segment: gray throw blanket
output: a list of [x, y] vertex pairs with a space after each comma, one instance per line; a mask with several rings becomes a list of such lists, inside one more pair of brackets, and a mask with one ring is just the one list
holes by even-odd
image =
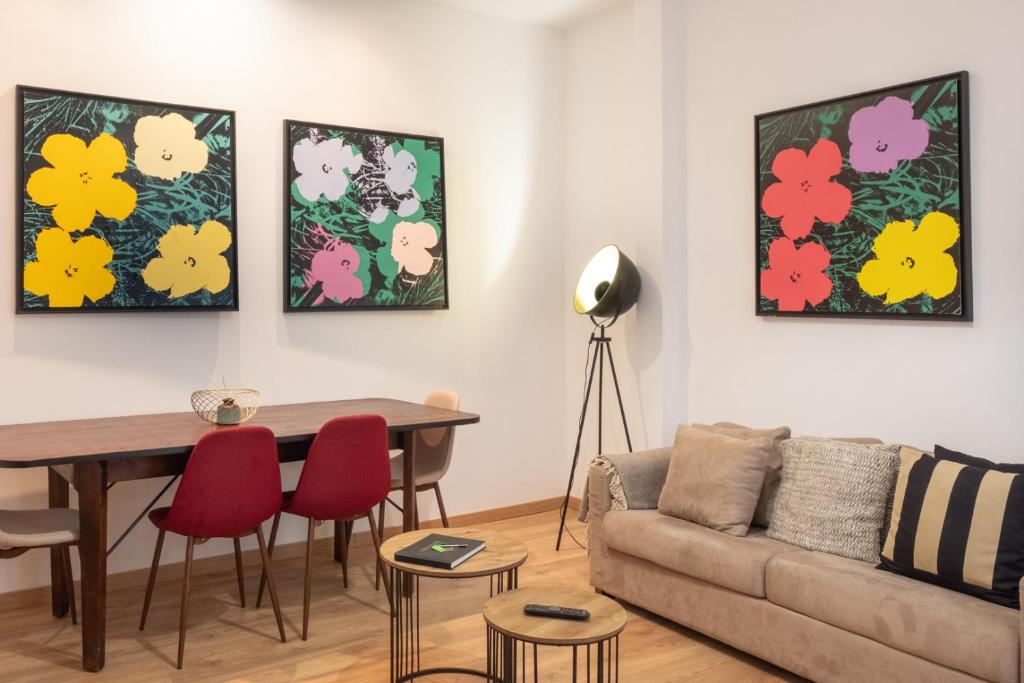
[[[608, 473], [611, 498], [611, 509], [656, 509], [671, 455], [671, 446], [635, 453], [612, 454], [599, 456], [591, 462], [591, 467], [598, 467]], [[589, 477], [588, 477], [581, 502], [579, 520], [586, 521], [589, 507]]]

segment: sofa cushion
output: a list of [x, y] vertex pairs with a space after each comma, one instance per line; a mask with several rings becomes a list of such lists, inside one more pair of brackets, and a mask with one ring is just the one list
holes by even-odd
[[1019, 583], [1024, 574], [1024, 475], [977, 467], [938, 458], [903, 447], [890, 527], [882, 551], [882, 565], [885, 569], [966, 593], [1010, 607], [1019, 608]]
[[768, 560], [777, 554], [800, 550], [792, 546], [766, 538], [762, 529], [753, 529], [746, 537], [737, 537], [650, 510], [611, 510], [603, 516], [603, 540], [606, 545], [618, 551], [652, 562], [668, 569], [755, 597], [765, 597], [764, 569]]
[[679, 425], [665, 481], [657, 507], [662, 513], [741, 537], [747, 533], [759, 499], [768, 461], [772, 450], [772, 441], [766, 437], [755, 439], [740, 439], [708, 432], [685, 425]]
[[752, 521], [752, 526], [769, 527], [770, 515], [778, 489], [781, 483], [783, 465], [781, 447], [782, 442], [791, 437], [791, 429], [787, 426], [768, 429], [755, 429], [733, 423], [719, 422], [712, 425], [695, 424], [691, 425], [695, 428], [741, 439], [769, 438], [772, 442], [772, 448], [767, 461], [763, 483]]
[[886, 511], [899, 463], [899, 459], [893, 447], [857, 444], [833, 440], [800, 438], [787, 441], [783, 444], [784, 469], [782, 485], [779, 491], [768, 532], [769, 537], [808, 549], [822, 551], [864, 561], [877, 562]]
[[941, 460], [947, 460], [962, 464], [985, 469], [991, 469], [1007, 473], [1020, 474], [1024, 474], [1024, 464], [1018, 463], [997, 463], [987, 459], [971, 455], [943, 447], [943, 446], [936, 444], [934, 448], [934, 453], [935, 457]]
[[799, 551], [777, 555], [769, 560], [766, 571], [767, 598], [773, 603], [906, 652], [990, 681], [1017, 681], [1020, 652], [1020, 614], [1015, 610], [983, 601], [976, 598], [875, 569], [871, 564], [814, 551]]

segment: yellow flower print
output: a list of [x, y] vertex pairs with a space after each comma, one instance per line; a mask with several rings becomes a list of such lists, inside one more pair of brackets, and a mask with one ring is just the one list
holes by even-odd
[[885, 304], [895, 304], [924, 293], [935, 299], [940, 299], [954, 292], [957, 280], [957, 268], [952, 256], [945, 252], [959, 240], [959, 226], [953, 218], [943, 212], [930, 212], [923, 217], [915, 230], [912, 220], [890, 222], [876, 238], [873, 248], [876, 258], [865, 263], [857, 277], [860, 287], [871, 296], [886, 295]]
[[208, 146], [201, 140], [196, 139], [195, 125], [178, 113], [171, 113], [162, 117], [154, 116], [144, 116], [137, 121], [134, 132], [134, 139], [137, 145], [135, 156], [135, 165], [141, 173], [167, 180], [175, 180], [185, 172], [198, 173], [206, 167], [208, 160]]
[[227, 227], [216, 221], [207, 221], [196, 231], [194, 225], [172, 225], [160, 239], [157, 246], [160, 256], [151, 260], [142, 271], [143, 280], [148, 286], [157, 291], [170, 290], [169, 297], [176, 298], [190, 294], [204, 288], [213, 293], [217, 293], [229, 286], [231, 273], [227, 260], [222, 254], [231, 244], [232, 236]]
[[26, 184], [26, 191], [33, 201], [44, 206], [54, 206], [52, 216], [57, 225], [70, 232], [85, 230], [90, 226], [97, 212], [108, 218], [124, 221], [136, 207], [137, 193], [130, 185], [112, 175], [126, 170], [127, 154], [122, 143], [108, 133], [100, 133], [87, 147], [83, 140], [70, 134], [52, 134], [43, 142], [41, 156], [52, 165], [33, 171]]
[[81, 307], [85, 297], [95, 303], [110, 293], [115, 285], [115, 277], [106, 267], [113, 258], [113, 250], [107, 242], [95, 236], [85, 236], [74, 242], [64, 229], [51, 227], [42, 230], [35, 241], [36, 259], [24, 265], [24, 288], [39, 296], [48, 296], [48, 306], [53, 307]]

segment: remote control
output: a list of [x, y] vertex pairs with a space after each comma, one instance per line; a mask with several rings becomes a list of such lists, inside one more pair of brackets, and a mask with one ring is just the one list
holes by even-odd
[[575, 608], [535, 604], [528, 604], [524, 606], [524, 612], [531, 615], [565, 619], [580, 620], [585, 620], [589, 618], [590, 614], [587, 610]]

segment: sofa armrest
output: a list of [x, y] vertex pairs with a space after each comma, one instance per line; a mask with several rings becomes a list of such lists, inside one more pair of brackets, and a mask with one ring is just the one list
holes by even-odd
[[[581, 508], [580, 520], [586, 521], [591, 504], [603, 505], [602, 513], [610, 509], [656, 509], [666, 477], [671, 456], [672, 448], [659, 448], [641, 452], [599, 456], [591, 462], [586, 495]], [[595, 480], [597, 473], [604, 475]], [[598, 497], [592, 501], [594, 493]]]
[[672, 451], [672, 447], [663, 447], [640, 452], [606, 456], [603, 458], [611, 466], [606, 468], [612, 472], [608, 484], [613, 503], [612, 509], [656, 509], [666, 479]]
[[[1021, 611], [1021, 632], [1019, 637], [1020, 639], [1020, 651], [1021, 653], [1019, 675], [1020, 681], [1024, 683], [1024, 608]], [[1024, 596], [1024, 578], [1022, 578], [1019, 584], [1019, 588], [1022, 592], [1021, 595]]]
[[603, 539], [603, 517], [611, 509], [655, 509], [666, 478], [672, 448], [659, 448], [653, 450], [617, 455], [601, 456], [593, 461], [589, 469], [587, 497], [580, 514], [586, 515], [588, 526], [591, 584], [600, 589], [607, 585], [606, 576], [610, 566], [608, 551]]

